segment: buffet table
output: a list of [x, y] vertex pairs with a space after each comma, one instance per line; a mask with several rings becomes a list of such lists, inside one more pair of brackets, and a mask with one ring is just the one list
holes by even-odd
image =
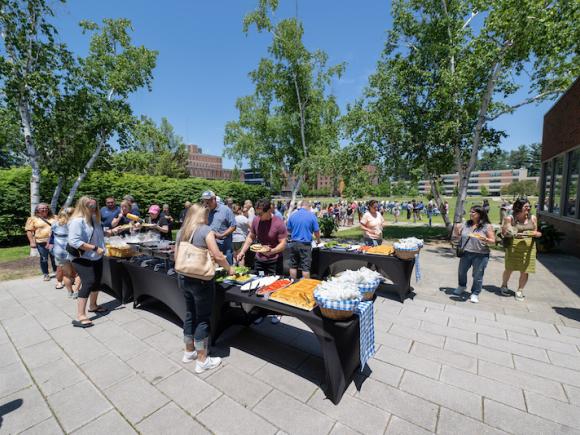
[[358, 252], [332, 249], [325, 249], [315, 248], [312, 253], [312, 274], [320, 279], [324, 279], [328, 276], [332, 276], [348, 269], [353, 270], [357, 270], [363, 266], [376, 271], [393, 282], [393, 284], [381, 284], [377, 291], [397, 292], [402, 303], [412, 289], [410, 283], [415, 262], [414, 260], [402, 260], [394, 256], [362, 253]]
[[105, 256], [103, 262], [102, 283], [104, 287], [104, 291], [110, 294], [122, 303], [125, 304], [133, 300], [133, 288], [131, 280], [125, 269], [124, 265], [129, 260], [118, 258]]

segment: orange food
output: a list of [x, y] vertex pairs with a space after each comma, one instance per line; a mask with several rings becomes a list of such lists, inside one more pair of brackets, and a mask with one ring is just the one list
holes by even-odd
[[314, 290], [322, 281], [311, 279], [302, 279], [296, 283], [275, 292], [270, 296], [270, 300], [272, 300], [306, 310], [310, 311], [316, 306], [316, 302], [314, 298]]
[[389, 255], [393, 255], [395, 251], [392, 245], [384, 244], [385, 245], [380, 245], [372, 247], [369, 247], [369, 249], [365, 251], [370, 254]]
[[262, 296], [269, 293], [279, 290], [289, 285], [292, 281], [289, 279], [280, 279], [271, 284], [264, 287], [258, 290], [256, 293], [258, 296]]

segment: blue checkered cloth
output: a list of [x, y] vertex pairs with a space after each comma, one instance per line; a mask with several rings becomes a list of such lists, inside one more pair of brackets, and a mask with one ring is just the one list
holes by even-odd
[[359, 317], [360, 341], [360, 359], [361, 373], [363, 370], [368, 360], [373, 357], [376, 351], [375, 347], [374, 330], [374, 322], [373, 301], [365, 301], [359, 303], [356, 308], [355, 312]]
[[416, 282], [419, 282], [421, 279], [421, 274], [419, 258], [420, 253], [417, 253], [415, 256], [415, 272]]
[[330, 309], [345, 311], [355, 311], [355, 310], [361, 301], [361, 298], [346, 300], [337, 300], [325, 298], [320, 296], [319, 292], [315, 289], [314, 296], [319, 306], [323, 308]]
[[365, 293], [374, 292], [382, 280], [378, 279], [376, 280], [366, 284], [358, 284], [358, 289], [361, 293]]

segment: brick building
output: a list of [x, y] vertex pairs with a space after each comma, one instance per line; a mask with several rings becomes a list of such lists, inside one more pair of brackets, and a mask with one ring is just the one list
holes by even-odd
[[231, 180], [233, 171], [228, 169], [223, 169], [222, 159], [220, 156], [216, 156], [204, 154], [199, 146], [193, 144], [187, 146], [188, 150], [188, 158], [187, 169], [191, 177], [197, 177], [209, 179], [220, 179]]
[[580, 184], [580, 77], [570, 88], [554, 105], [544, 116], [542, 147], [542, 164], [540, 194], [540, 219], [552, 224], [565, 234], [564, 239], [560, 246], [563, 250], [576, 255], [580, 255], [580, 208], [578, 192]]

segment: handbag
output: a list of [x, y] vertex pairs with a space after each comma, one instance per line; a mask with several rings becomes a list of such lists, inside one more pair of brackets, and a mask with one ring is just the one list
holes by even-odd
[[461, 245], [462, 244], [458, 244], [456, 247], [456, 257], [460, 258], [464, 256], [465, 250], [464, 250], [466, 245], [469, 240], [469, 238], [466, 238], [464, 243]]
[[[78, 248], [76, 248], [71, 245], [67, 242], [65, 249], [69, 255], [70, 254], [73, 258], [80, 258], [83, 254], [84, 252]], [[94, 227], [93, 230], [90, 235], [87, 244], [92, 238], [92, 236], [94, 232]]]
[[193, 233], [189, 241], [181, 241], [176, 251], [174, 268], [176, 272], [187, 277], [199, 279], [204, 281], [208, 281], [214, 278], [215, 274], [215, 264], [207, 248], [201, 248], [194, 246], [192, 242], [193, 238]]

